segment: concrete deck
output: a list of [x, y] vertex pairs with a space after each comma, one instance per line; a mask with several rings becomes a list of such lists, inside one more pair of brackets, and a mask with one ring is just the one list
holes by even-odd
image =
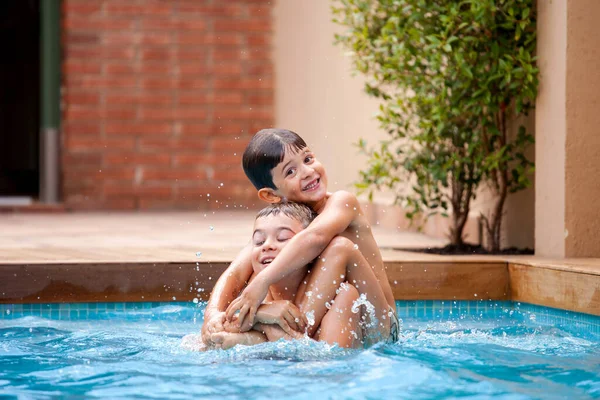
[[[34, 303], [106, 301], [187, 301], [197, 297], [206, 300], [215, 282], [238, 252], [250, 239], [255, 212], [232, 211], [228, 212], [145, 212], [22, 214], [0, 214], [0, 303]], [[532, 256], [444, 256], [394, 250], [394, 248], [429, 247], [445, 245], [445, 241], [415, 233], [395, 231], [374, 225], [373, 233], [381, 248], [392, 290], [396, 299], [513, 300], [600, 315], [600, 259], [571, 259], [553, 260]]]
[[[242, 247], [250, 240], [255, 213], [242, 211], [220, 212], [101, 212], [46, 214], [0, 214], [0, 262], [14, 264], [61, 262], [77, 263], [94, 262], [154, 262], [231, 261]], [[374, 225], [373, 233], [387, 261], [403, 257], [433, 259], [440, 257], [391, 250], [398, 247], [410, 248], [443, 246], [446, 242], [423, 234], [386, 229]], [[195, 256], [199, 252], [203, 254], [199, 257]]]

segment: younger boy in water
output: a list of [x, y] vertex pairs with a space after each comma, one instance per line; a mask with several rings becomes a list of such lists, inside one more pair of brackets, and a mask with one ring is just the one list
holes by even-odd
[[[353, 313], [352, 308], [359, 295], [355, 288], [350, 285], [343, 285], [334, 299], [324, 299], [317, 293], [314, 300], [304, 295], [307, 284], [306, 278], [310, 271], [310, 265], [305, 265], [269, 287], [266, 303], [261, 304], [256, 314], [255, 323], [250, 331], [241, 333], [235, 324], [224, 322], [224, 331], [212, 333], [210, 344], [217, 348], [228, 349], [238, 344], [251, 345], [269, 341], [275, 341], [281, 338], [302, 338], [305, 331], [316, 340], [322, 340], [345, 347], [359, 347], [361, 335], [360, 316], [357, 309]], [[279, 203], [267, 207], [260, 211], [255, 220], [251, 246], [251, 256], [252, 272], [245, 279], [251, 281], [267, 268], [294, 235], [306, 228], [314, 217], [314, 213], [306, 206], [294, 203]], [[315, 308], [320, 308], [319, 314], [327, 313], [321, 320], [319, 332], [313, 327]], [[333, 302], [328, 312], [325, 304], [328, 300]], [[308, 322], [303, 311], [313, 318]]]
[[[310, 293], [317, 293], [323, 297], [333, 298], [341, 280], [351, 283], [373, 306], [378, 324], [370, 326], [380, 334], [375, 340], [390, 338], [396, 341], [398, 327], [393, 296], [380, 253], [367, 221], [355, 196], [345, 191], [327, 193], [327, 178], [323, 166], [319, 163], [302, 138], [293, 132], [281, 129], [265, 129], [255, 135], [244, 153], [243, 164], [246, 174], [258, 190], [259, 198], [270, 203], [293, 201], [307, 205], [318, 215], [308, 227], [290, 239], [289, 243], [262, 273], [249, 283], [238, 299], [233, 299], [246, 283], [239, 280], [240, 272], [250, 267], [251, 249], [245, 248], [218, 281], [206, 310], [203, 336], [206, 342], [209, 331], [219, 329], [225, 307], [227, 319], [232, 322], [236, 317], [242, 331], [247, 331], [254, 325], [257, 311], [267, 294], [270, 286], [300, 269], [320, 255], [308, 279], [305, 293], [298, 292], [299, 302]], [[318, 317], [315, 312], [316, 325], [320, 321]]]

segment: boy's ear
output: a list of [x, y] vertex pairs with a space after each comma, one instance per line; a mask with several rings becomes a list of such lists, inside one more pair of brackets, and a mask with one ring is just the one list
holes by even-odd
[[278, 195], [277, 195], [273, 189], [269, 188], [263, 188], [258, 191], [258, 197], [265, 202], [273, 204], [278, 203], [282, 201], [282, 198]]

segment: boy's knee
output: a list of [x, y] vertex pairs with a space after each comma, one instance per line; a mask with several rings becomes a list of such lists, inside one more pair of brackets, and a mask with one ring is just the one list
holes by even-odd
[[358, 299], [360, 295], [356, 287], [353, 285], [349, 283], [345, 282], [341, 286], [339, 294], [336, 296], [338, 297], [342, 296], [345, 300], [352, 301]]
[[347, 253], [354, 249], [354, 243], [349, 239], [345, 237], [341, 236], [337, 236], [333, 238], [325, 249], [323, 253], [333, 253], [338, 254], [343, 253]]

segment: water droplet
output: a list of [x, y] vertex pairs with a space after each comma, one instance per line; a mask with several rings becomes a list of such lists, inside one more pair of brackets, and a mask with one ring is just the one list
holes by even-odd
[[356, 244], [355, 243], [353, 247], [355, 248], [353, 249], [357, 249], [360, 247]]
[[474, 297], [478, 297], [478, 296], [475, 292]]
[[175, 301], [176, 299], [175, 295], [174, 297], [173, 295], [172, 300]]
[[200, 251], [196, 252], [196, 257], [201, 257], [202, 256], [202, 252], [198, 252]]
[[194, 304], [196, 304], [200, 301], [199, 300], [198, 298], [194, 298], [193, 301]]
[[210, 231], [214, 231], [214, 227], [212, 226], [209, 227]]

